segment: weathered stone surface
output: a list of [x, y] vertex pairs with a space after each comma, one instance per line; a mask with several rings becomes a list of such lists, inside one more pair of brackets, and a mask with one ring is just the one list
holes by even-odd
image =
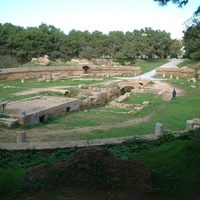
[[[13, 118], [18, 119], [20, 125], [21, 124], [32, 125], [37, 124], [46, 120], [50, 115], [53, 116], [57, 116], [62, 115], [70, 111], [71, 111], [79, 109], [80, 102], [78, 98], [57, 97], [53, 96], [38, 96], [36, 99], [36, 97], [14, 102], [11, 103], [13, 104], [8, 104], [7, 109], [7, 115], [8, 115]], [[26, 111], [26, 115], [21, 117], [20, 112], [22, 111]]]
[[119, 103], [124, 101], [130, 97], [131, 93], [128, 92], [126, 93], [123, 95], [122, 95], [115, 99], [115, 101]]
[[192, 119], [194, 124], [200, 125], [200, 119], [198, 118], [194, 118]]
[[198, 118], [194, 118], [192, 119], [193, 123], [193, 129], [199, 129], [200, 127], [200, 119]]
[[47, 66], [49, 63], [49, 59], [45, 57], [40, 57], [39, 59], [38, 57], [38, 61], [39, 65], [43, 66]]
[[89, 109], [92, 105], [92, 100], [89, 98], [85, 99], [80, 101], [80, 109], [83, 110]]
[[79, 84], [77, 87], [80, 89], [87, 89], [89, 87], [85, 84]]
[[155, 128], [155, 134], [162, 134], [163, 132], [163, 124], [159, 122], [157, 122]]
[[26, 132], [22, 131], [18, 131], [16, 132], [17, 136], [17, 143], [26, 143], [27, 141]]
[[64, 95], [64, 96], [71, 97], [71, 91], [62, 89], [52, 89], [49, 91], [60, 93]]
[[109, 99], [115, 98], [119, 96], [119, 90], [116, 88], [107, 88], [106, 91], [106, 98]]
[[104, 92], [95, 92], [91, 94], [93, 95], [89, 97], [94, 105], [103, 105], [105, 103], [106, 99], [106, 92], [102, 91]]
[[52, 73], [52, 79], [55, 81], [59, 81], [61, 78], [61, 74], [59, 73]]
[[38, 60], [37, 58], [33, 58], [32, 57], [31, 62], [34, 62]]
[[129, 104], [119, 103], [114, 100], [110, 102], [108, 103], [110, 104], [106, 105], [106, 107], [119, 108], [128, 108], [132, 106], [133, 105]]
[[185, 78], [191, 78], [195, 77], [196, 73], [195, 69], [191, 69], [183, 67], [184, 68], [176, 68], [172, 67], [174, 68], [157, 68], [156, 71], [156, 75], [161, 75], [162, 77], [164, 73], [166, 75], [164, 76], [170, 77], [170, 75], [172, 79], [174, 77]]
[[119, 92], [121, 95], [127, 93], [125, 92], [130, 92], [134, 93], [134, 90], [138, 90], [137, 91], [144, 88], [144, 86], [148, 84], [150, 82], [147, 80], [130, 80], [128, 81], [119, 82], [118, 85], [119, 89], [120, 87]]
[[2, 124], [8, 127], [12, 127], [18, 125], [19, 123], [17, 119], [7, 118], [0, 118], [0, 124]]
[[194, 124], [193, 120], [187, 120], [186, 123], [186, 130], [193, 130], [193, 126]]
[[[32, 68], [24, 68], [26, 67], [20, 68], [10, 68], [2, 69], [0, 72], [0, 79], [3, 80], [27, 79], [32, 78], [41, 78], [44, 76], [51, 76], [52, 73], [59, 73], [61, 74], [60, 78], [64, 78], [72, 76], [74, 77], [81, 76], [85, 73], [82, 67], [83, 66], [67, 66], [69, 67], [63, 66], [57, 66], [53, 67], [53, 66], [48, 68], [44, 67], [40, 66], [42, 67]], [[98, 74], [104, 77], [104, 76], [115, 75], [115, 76], [119, 75], [123, 73], [130, 74], [134, 74], [135, 72], [138, 76], [140, 73], [140, 67], [128, 67], [124, 66], [118, 67], [112, 67], [104, 66], [106, 67], [98, 66], [99, 67], [90, 66], [90, 70], [89, 73], [93, 76], [97, 76], [97, 74]]]
[[145, 101], [144, 100], [143, 105], [147, 105], [151, 102], [148, 101]]

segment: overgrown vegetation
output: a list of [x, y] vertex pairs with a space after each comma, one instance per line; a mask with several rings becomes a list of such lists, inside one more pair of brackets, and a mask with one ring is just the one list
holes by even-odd
[[130, 140], [120, 145], [108, 145], [108, 149], [118, 158], [125, 159], [132, 159], [137, 160], [143, 162], [147, 164], [151, 167], [153, 174], [153, 183], [152, 194], [157, 193], [164, 194], [170, 196], [183, 195], [187, 195], [193, 192], [197, 192], [200, 186], [200, 180], [197, 178], [200, 174], [199, 164], [200, 162], [200, 149], [199, 151], [200, 140], [194, 137], [192, 132], [188, 133], [180, 134], [180, 137], [174, 137], [174, 135], [167, 133], [161, 136], [158, 140], [154, 141], [144, 141], [139, 139], [137, 140]]
[[[200, 170], [199, 166], [200, 160], [200, 151], [199, 147], [200, 143], [200, 139], [195, 137], [198, 130], [182, 134], [178, 137], [172, 134], [167, 132], [160, 136], [158, 140], [153, 141], [143, 140], [136, 138], [126, 141], [121, 144], [108, 144], [104, 147], [106, 148], [119, 159], [125, 159], [136, 160], [148, 164], [151, 169], [153, 177], [153, 188], [149, 192], [153, 195], [155, 194], [168, 196], [187, 195], [191, 193], [196, 193], [200, 187], [200, 179], [199, 181]], [[6, 150], [0, 149], [0, 192], [2, 200], [9, 199], [16, 199], [20, 186], [18, 185], [18, 181], [24, 174], [26, 169], [29, 167], [44, 163], [53, 163], [60, 160], [65, 159], [74, 154], [78, 148], [74, 147], [72, 148], [62, 149], [58, 149], [50, 153], [43, 152], [34, 150], [30, 150], [26, 152], [11, 152]], [[97, 175], [98, 179], [92, 180], [91, 184], [96, 185], [107, 182], [108, 171], [99, 163], [94, 160], [94, 170], [89, 173], [98, 173]], [[57, 185], [60, 181], [56, 179], [56, 170], [54, 174], [49, 175], [48, 188], [54, 188], [55, 182]], [[32, 186], [30, 185], [24, 189], [32, 190], [37, 188], [37, 190], [43, 187], [48, 187], [45, 184], [37, 182], [32, 182]], [[70, 177], [76, 175], [76, 166], [70, 170], [70, 174], [64, 175], [70, 181]], [[106, 185], [102, 185], [101, 187], [106, 187]], [[19, 193], [23, 193], [22, 189]]]
[[179, 64], [179, 65], [177, 66], [182, 67], [186, 66], [191, 69], [195, 69], [197, 72], [200, 68], [200, 62], [198, 60], [192, 59], [187, 59], [189, 60], [185, 60], [184, 62]]
[[0, 54], [0, 69], [7, 68], [12, 68], [19, 67], [19, 62], [18, 64], [17, 59], [11, 57], [6, 55], [2, 56]]

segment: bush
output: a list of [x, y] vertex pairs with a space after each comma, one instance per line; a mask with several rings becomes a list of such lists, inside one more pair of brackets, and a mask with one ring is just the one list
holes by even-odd
[[16, 59], [14, 58], [9, 57], [11, 56], [1, 56], [0, 59], [0, 68], [14, 68], [19, 67], [19, 65]]

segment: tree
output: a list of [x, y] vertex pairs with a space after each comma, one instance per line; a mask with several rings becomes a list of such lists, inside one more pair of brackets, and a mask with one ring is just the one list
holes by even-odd
[[83, 49], [80, 53], [80, 57], [83, 58], [85, 58], [89, 60], [95, 57], [95, 49], [89, 46], [88, 46], [84, 48]]
[[171, 46], [170, 55], [171, 53], [171, 58], [177, 58], [181, 57], [182, 53], [181, 50], [183, 46], [181, 41], [176, 39], [174, 40], [173, 41]]
[[191, 58], [196, 59], [200, 59], [200, 24], [199, 22], [196, 26], [192, 26], [187, 29], [184, 33], [183, 42], [185, 49], [185, 56]]
[[162, 59], [170, 54], [170, 48], [172, 41], [169, 34], [164, 31], [156, 30], [156, 31], [149, 28], [139, 30], [135, 30], [132, 32], [126, 32], [125, 34], [121, 31], [112, 31], [107, 34], [97, 31], [91, 33], [87, 31], [71, 30], [68, 35], [64, 34], [63, 32], [52, 25], [48, 25], [43, 23], [37, 27], [29, 27], [25, 29], [22, 27], [15, 26], [9, 23], [4, 24], [0, 24], [0, 56], [9, 56], [16, 59], [21, 62], [30, 60], [34, 57], [40, 57], [45, 55], [49, 55], [53, 59], [61, 58], [65, 60], [69, 60], [72, 58], [86, 58], [90, 59], [95, 58], [108, 58], [133, 59], [137, 57], [153, 57], [156, 55]]
[[124, 33], [121, 31], [110, 31], [107, 37], [107, 38], [106, 42], [108, 46], [107, 46], [109, 49], [109, 56], [113, 58], [115, 58], [117, 52], [119, 52], [122, 46], [124, 39]]
[[[178, 7], [182, 7], [186, 5], [188, 5], [186, 4], [190, 1], [188, 0], [154, 0], [154, 1], [159, 3], [160, 6], [164, 6], [168, 4], [169, 2], [173, 2], [171, 3], [178, 5]], [[200, 5], [194, 13], [194, 15], [200, 15]]]
[[93, 54], [93, 58], [97, 58], [104, 57], [104, 55], [107, 55], [109, 51], [108, 50], [106, 45], [106, 41], [107, 35], [106, 35], [101, 32], [96, 30], [97, 31], [92, 32], [89, 37], [90, 38], [88, 42], [88, 46], [92, 47], [94, 50]]
[[23, 42], [23, 38], [21, 37], [23, 32], [23, 28], [19, 26], [15, 26], [10, 23], [6, 23], [0, 27], [0, 46], [3, 48], [1, 52], [0, 50], [1, 55], [9, 55], [11, 57], [16, 57], [17, 49]]
[[67, 39], [68, 53], [69, 57], [74, 58], [79, 58], [80, 54], [80, 53], [83, 49], [83, 48], [87, 46], [86, 35], [84, 36], [83, 32], [82, 31], [78, 31], [74, 29], [72, 29], [69, 33], [67, 37]]

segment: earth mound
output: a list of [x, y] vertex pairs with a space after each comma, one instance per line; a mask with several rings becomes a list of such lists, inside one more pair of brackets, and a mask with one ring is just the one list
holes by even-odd
[[62, 199], [66, 199], [71, 200], [75, 199], [96, 200], [122, 200], [142, 199], [146, 199], [148, 195], [148, 191], [152, 188], [152, 176], [149, 167], [137, 161], [129, 160], [121, 160], [117, 159], [104, 148], [102, 147], [85, 147], [87, 148], [80, 149], [72, 156], [65, 160], [62, 160], [56, 163], [50, 164], [44, 164], [32, 167], [28, 169], [24, 177], [20, 182], [23, 188], [26, 188], [26, 192], [20, 197], [26, 200], [38, 199], [38, 200], [47, 198], [51, 200]]

